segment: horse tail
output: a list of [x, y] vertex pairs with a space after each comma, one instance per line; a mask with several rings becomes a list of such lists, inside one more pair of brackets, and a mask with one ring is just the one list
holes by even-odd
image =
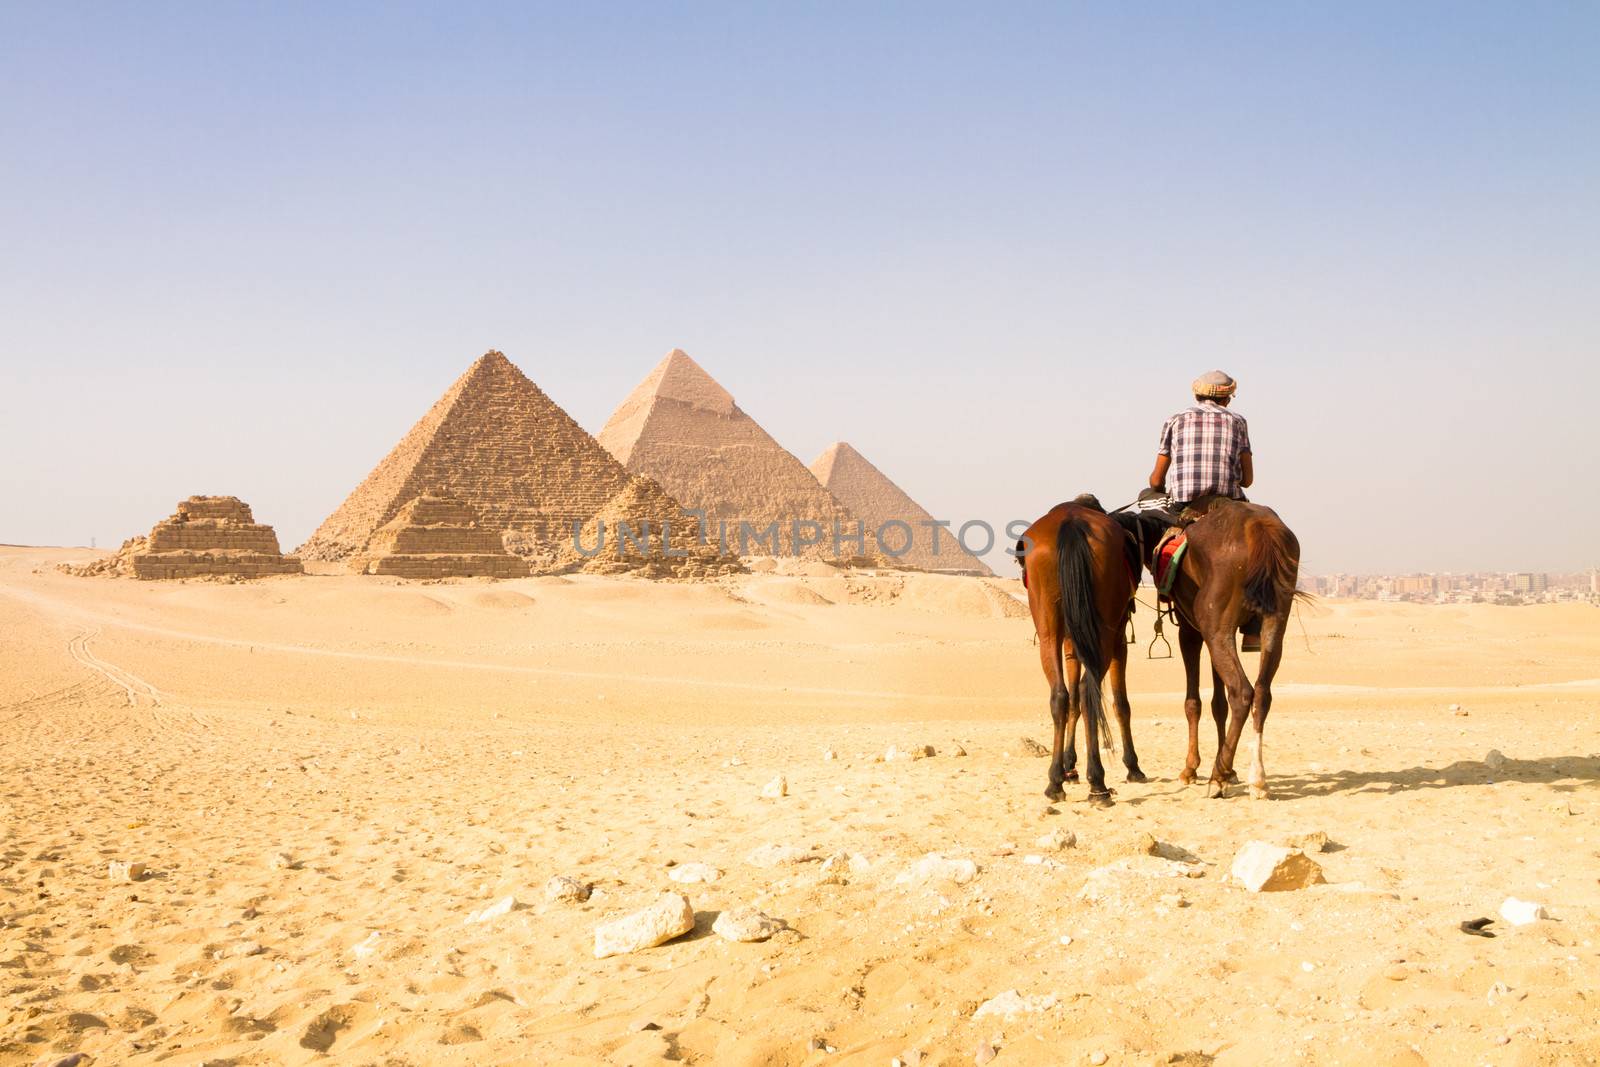
[[1265, 617], [1287, 609], [1290, 602], [1297, 596], [1296, 590], [1300, 549], [1296, 536], [1280, 521], [1273, 519], [1252, 523], [1248, 531], [1244, 592], [1246, 606]]
[[1101, 749], [1113, 749], [1111, 733], [1102, 707], [1101, 680], [1107, 668], [1102, 652], [1099, 612], [1095, 592], [1092, 547], [1089, 543], [1087, 525], [1080, 519], [1068, 516], [1059, 525], [1056, 542], [1058, 570], [1064, 628], [1072, 644], [1073, 653], [1082, 666], [1081, 706], [1086, 717], [1086, 742], [1093, 745], [1098, 734]]

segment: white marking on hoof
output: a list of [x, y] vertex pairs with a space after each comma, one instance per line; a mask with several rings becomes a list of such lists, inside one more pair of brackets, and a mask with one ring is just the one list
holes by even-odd
[[1268, 789], [1263, 785], [1259, 785], [1252, 783], [1249, 788], [1251, 798], [1255, 800], [1267, 800], [1271, 798]]
[[1214, 799], [1225, 798], [1226, 794], [1226, 788], [1224, 784], [1216, 781], [1211, 781], [1208, 785], [1207, 794], [1208, 798]]

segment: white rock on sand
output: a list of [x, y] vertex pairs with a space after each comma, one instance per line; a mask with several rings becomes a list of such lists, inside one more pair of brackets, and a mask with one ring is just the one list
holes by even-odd
[[108, 876], [111, 881], [133, 882], [141, 880], [144, 876], [147, 870], [146, 864], [140, 862], [110, 861], [108, 868]]
[[735, 942], [756, 942], [766, 940], [783, 929], [785, 924], [750, 906], [723, 911], [713, 923], [713, 931], [727, 940]]
[[787, 782], [785, 776], [779, 775], [767, 783], [763, 788], [761, 794], [763, 798], [775, 799], [787, 796], [788, 792]]
[[1231, 868], [1232, 878], [1251, 892], [1295, 890], [1325, 881], [1320, 866], [1299, 849], [1275, 845], [1260, 841], [1249, 841], [1236, 855]]
[[486, 922], [510, 913], [517, 906], [514, 896], [508, 895], [491, 904], [471, 913], [465, 920], [465, 924], [472, 924]]
[[1307, 853], [1313, 853], [1326, 851], [1329, 844], [1329, 838], [1326, 832], [1318, 830], [1289, 835], [1283, 839], [1283, 845], [1292, 849], [1299, 849]]
[[558, 875], [551, 878], [546, 884], [544, 892], [547, 902], [583, 902], [589, 898], [591, 891], [589, 884], [571, 876]]
[[821, 859], [814, 851], [791, 845], [769, 844], [758, 848], [748, 855], [747, 862], [756, 867], [770, 868], [793, 865]]
[[909, 867], [896, 877], [896, 885], [918, 885], [936, 881], [950, 881], [960, 886], [975, 880], [978, 873], [977, 863], [969, 859], [947, 859], [936, 853], [929, 853]]
[[1500, 906], [1499, 915], [1508, 922], [1515, 926], [1529, 925], [1540, 920], [1549, 918], [1548, 914], [1543, 906], [1536, 902], [1522, 900], [1509, 896]]
[[1054, 830], [1037, 838], [1035, 843], [1038, 848], [1050, 851], [1059, 851], [1074, 847], [1076, 843], [1076, 836], [1072, 831]]
[[689, 932], [694, 928], [694, 914], [688, 898], [679, 893], [664, 893], [653, 905], [595, 928], [594, 935], [594, 956], [598, 959], [638, 951], [656, 946]]
[[1486, 755], [1483, 762], [1487, 768], [1491, 771], [1497, 772], [1504, 768], [1507, 761], [1507, 757], [1497, 749], [1491, 749]]
[[680, 883], [714, 883], [721, 878], [722, 872], [717, 868], [708, 864], [696, 862], [676, 866], [669, 871], [668, 876], [670, 880]]
[[1051, 994], [1023, 996], [1016, 990], [1012, 988], [986, 1001], [978, 1007], [974, 1013], [973, 1018], [978, 1019], [988, 1016], [999, 1016], [1005, 1021], [1009, 1022], [1022, 1015], [1040, 1013], [1056, 1006], [1059, 1001], [1058, 995]]
[[914, 744], [912, 745], [893, 745], [888, 748], [884, 756], [885, 762], [891, 762], [897, 760], [919, 760], [936, 755], [934, 746], [923, 744]]

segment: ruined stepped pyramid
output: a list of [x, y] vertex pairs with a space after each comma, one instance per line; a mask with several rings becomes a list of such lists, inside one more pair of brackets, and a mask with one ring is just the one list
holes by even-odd
[[701, 542], [698, 519], [682, 513], [678, 505], [652, 478], [634, 475], [628, 486], [586, 523], [577, 539], [562, 546], [556, 570], [603, 574], [631, 573], [657, 579], [709, 579], [745, 570], [737, 556], [721, 553], [713, 541]]
[[[894, 519], [909, 525], [913, 537], [906, 551], [893, 559], [896, 565], [922, 570], [992, 576], [993, 572], [979, 559], [964, 550], [956, 539], [955, 529], [939, 531], [936, 553], [933, 528], [927, 525], [934, 518], [889, 478], [848, 443], [836, 441], [809, 466], [812, 473], [839, 501], [875, 529]], [[899, 549], [901, 532], [896, 528], [895, 534], [885, 534], [883, 544]]]
[[363, 573], [408, 578], [481, 577], [507, 578], [522, 577], [530, 573], [527, 562], [505, 550], [501, 531], [481, 524], [472, 507], [443, 491], [429, 491], [407, 502], [393, 519], [377, 530], [354, 560], [353, 568]]
[[428, 491], [443, 490], [470, 507], [484, 527], [508, 531], [506, 545], [541, 568], [550, 564], [574, 530], [625, 489], [631, 476], [615, 459], [499, 351], [489, 351], [468, 369], [300, 548], [303, 557], [322, 560], [343, 560], [360, 553], [381, 527], [395, 519], [403, 506]]
[[256, 523], [249, 506], [233, 496], [193, 496], [178, 503], [176, 513], [153, 528], [148, 538], [129, 540], [115, 556], [84, 568], [73, 568], [74, 573], [130, 574], [146, 580], [218, 576], [247, 578], [303, 572], [300, 559], [282, 555], [273, 527]]
[[[804, 547], [800, 554], [820, 558], [834, 558], [833, 533], [835, 519], [850, 537], [860, 529], [857, 520], [822, 486], [801, 461], [784, 449], [734, 403], [733, 397], [683, 351], [674, 348], [614, 412], [598, 436], [599, 442], [631, 472], [652, 478], [685, 507], [706, 512], [708, 540], [720, 541], [719, 529], [725, 530], [728, 550], [740, 555], [794, 555], [793, 522], [804, 519], [822, 524], [823, 543]], [[776, 544], [739, 540], [740, 522], [747, 522], [759, 533], [775, 520], [780, 525]], [[844, 542], [843, 556], [866, 555], [876, 550], [868, 530], [865, 553], [860, 553], [852, 539]]]

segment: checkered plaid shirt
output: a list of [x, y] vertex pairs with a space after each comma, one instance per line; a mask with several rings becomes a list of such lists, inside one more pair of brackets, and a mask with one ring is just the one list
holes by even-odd
[[1218, 494], [1235, 498], [1243, 497], [1240, 482], [1242, 477], [1241, 456], [1251, 450], [1246, 420], [1241, 416], [1211, 401], [1199, 401], [1194, 406], [1175, 415], [1166, 422], [1161, 433], [1159, 454], [1172, 457], [1167, 479], [1167, 489], [1177, 501], [1186, 503], [1208, 494]]

